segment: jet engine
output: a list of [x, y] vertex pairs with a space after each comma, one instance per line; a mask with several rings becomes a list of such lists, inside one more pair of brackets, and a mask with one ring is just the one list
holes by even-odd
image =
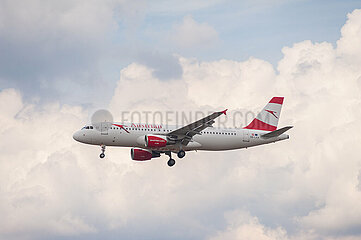
[[168, 141], [166, 136], [158, 135], [145, 135], [145, 146], [151, 148], [158, 148], [165, 147], [167, 145]]
[[155, 152], [151, 150], [138, 148], [132, 148], [131, 151], [131, 156], [132, 160], [140, 161], [144, 161], [152, 159], [150, 158], [160, 157], [160, 153]]

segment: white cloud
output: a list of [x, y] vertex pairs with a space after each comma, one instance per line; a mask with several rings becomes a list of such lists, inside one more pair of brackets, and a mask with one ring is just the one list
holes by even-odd
[[0, 2], [0, 84], [4, 89], [9, 87], [20, 89], [26, 97], [37, 97], [55, 99], [60, 96], [68, 102], [80, 102], [84, 103], [89, 96], [89, 92], [97, 91], [97, 94], [92, 96], [99, 102], [107, 98], [99, 95], [114, 87], [110, 84], [99, 83], [99, 79], [107, 79], [112, 65], [106, 63], [110, 58], [113, 63], [115, 58], [125, 60], [127, 54], [118, 54], [120, 46], [113, 38], [126, 30], [133, 31], [144, 14], [142, 10], [145, 5], [143, 1], [111, 0], [101, 1], [97, 0], [53, 1], [35, 0], [29, 1], [5, 0]]
[[217, 233], [217, 236], [209, 238], [212, 240], [216, 240], [220, 239], [225, 240], [249, 239], [250, 240], [280, 240], [284, 239], [284, 240], [288, 239], [286, 231], [282, 227], [278, 227], [274, 229], [263, 226], [256, 217], [251, 216], [247, 213], [239, 211], [234, 212], [226, 213], [226, 217], [228, 221], [228, 227], [225, 231]]
[[357, 9], [348, 14], [348, 19], [346, 23], [341, 30], [341, 38], [337, 42], [337, 50], [339, 55], [348, 60], [347, 64], [354, 64], [358, 67], [361, 62], [361, 38], [360, 40], [361, 32], [361, 28], [360, 24], [361, 20], [361, 9]]
[[87, 1], [80, 0], [74, 1], [60, 1], [62, 2], [40, 0], [30, 1], [8, 1], [6, 0], [1, 2], [0, 27], [0, 35], [15, 41], [29, 42], [48, 39], [60, 41], [76, 41], [80, 39], [90, 41], [95, 39], [99, 40], [113, 28], [117, 27], [116, 17], [113, 17], [117, 14], [113, 8], [122, 1], [99, 1], [95, 0]]
[[218, 39], [218, 33], [213, 27], [206, 23], [199, 23], [195, 21], [191, 15], [186, 15], [183, 19], [182, 23], [175, 25], [171, 33], [170, 39], [178, 46], [182, 48], [205, 47], [209, 46], [215, 43]]
[[[295, 128], [290, 131], [291, 139], [285, 142], [251, 149], [227, 152], [191, 152], [171, 170], [166, 165], [166, 157], [143, 163], [130, 161], [129, 149], [108, 148], [106, 160], [98, 160], [99, 148], [80, 144], [73, 141], [70, 136], [87, 120], [85, 110], [80, 107], [61, 105], [55, 103], [38, 106], [23, 101], [19, 92], [11, 88], [0, 91], [0, 125], [0, 147], [2, 151], [0, 158], [0, 236], [8, 239], [29, 236], [35, 239], [45, 235], [61, 237], [80, 234], [98, 234], [105, 238], [116, 235], [132, 238], [167, 238], [190, 239], [210, 238], [305, 239], [346, 239], [359, 238], [361, 217], [359, 179], [361, 162], [359, 145], [361, 128], [359, 121], [361, 114], [360, 82], [361, 70], [349, 61], [360, 56], [344, 53], [340, 43], [335, 49], [330, 43], [315, 43], [305, 41], [283, 49], [284, 58], [278, 63], [278, 74], [268, 62], [253, 58], [243, 62], [224, 60], [209, 62], [200, 62], [194, 59], [180, 58], [183, 74], [179, 80], [162, 81], [153, 74], [154, 69], [135, 63], [121, 70], [121, 76], [109, 107], [118, 119], [124, 110], [163, 110], [188, 109], [205, 111], [225, 107], [258, 111], [274, 95], [286, 96], [280, 125], [294, 124]], [[361, 26], [359, 19], [360, 11], [353, 11], [343, 29], [356, 29]], [[361, 36], [344, 30], [341, 38], [356, 43]]]

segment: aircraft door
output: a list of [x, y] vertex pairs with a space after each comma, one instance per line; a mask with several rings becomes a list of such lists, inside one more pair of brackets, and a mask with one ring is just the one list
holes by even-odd
[[111, 124], [112, 123], [106, 122], [101, 122], [100, 127], [100, 131], [102, 135], [108, 135], [108, 130]]
[[249, 142], [250, 140], [249, 130], [245, 129], [243, 129], [243, 142]]

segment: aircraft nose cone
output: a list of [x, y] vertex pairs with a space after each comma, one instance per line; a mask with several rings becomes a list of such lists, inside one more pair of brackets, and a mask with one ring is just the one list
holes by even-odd
[[77, 141], [80, 141], [80, 135], [79, 131], [75, 132], [73, 135], [73, 139]]

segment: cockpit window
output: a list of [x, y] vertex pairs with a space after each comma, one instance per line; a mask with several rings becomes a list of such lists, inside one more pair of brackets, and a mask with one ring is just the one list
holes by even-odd
[[93, 129], [93, 126], [85, 126], [80, 130], [87, 129]]

